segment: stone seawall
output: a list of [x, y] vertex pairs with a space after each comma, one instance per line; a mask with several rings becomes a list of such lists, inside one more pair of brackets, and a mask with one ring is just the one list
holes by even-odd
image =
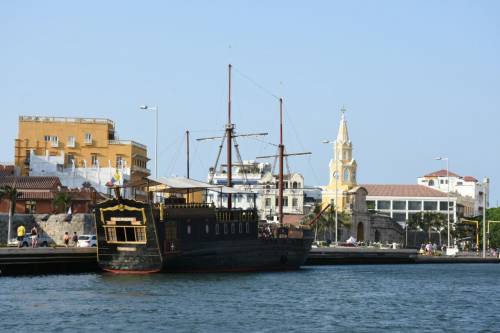
[[[42, 235], [46, 236], [50, 239], [52, 244], [63, 245], [63, 237], [65, 232], [68, 232], [71, 236], [75, 231], [78, 235], [85, 234], [95, 234], [95, 222], [92, 214], [73, 214], [69, 220], [67, 214], [55, 214], [51, 215], [45, 214], [15, 214], [13, 219], [11, 235], [14, 239], [16, 235], [17, 227], [20, 225], [24, 225], [28, 233], [34, 224]], [[7, 244], [8, 214], [0, 214], [0, 244]]]

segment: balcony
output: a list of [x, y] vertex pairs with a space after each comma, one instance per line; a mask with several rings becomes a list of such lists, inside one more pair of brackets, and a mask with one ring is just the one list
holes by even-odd
[[138, 166], [134, 165], [131, 167], [131, 171], [134, 172], [139, 172], [147, 174], [151, 174], [151, 170], [147, 168], [145, 168]]
[[147, 146], [139, 143], [132, 140], [109, 140], [108, 143], [110, 145], [132, 145], [136, 146], [145, 150], [147, 150]]

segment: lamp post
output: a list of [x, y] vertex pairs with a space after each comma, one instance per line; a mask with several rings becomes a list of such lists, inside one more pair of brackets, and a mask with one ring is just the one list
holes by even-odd
[[[338, 173], [336, 169], [333, 174], [333, 176], [335, 180], [335, 200], [334, 204], [335, 214], [335, 245], [339, 244], [338, 243], [338, 208], [337, 204], [338, 198]], [[328, 144], [334, 144], [337, 142], [334, 140], [325, 140], [321, 143]], [[335, 159], [336, 157], [337, 153], [335, 151]]]
[[484, 177], [483, 182], [483, 227], [482, 225], [483, 233], [483, 246], [482, 257], [485, 258], [486, 256], [486, 218], [487, 198], [487, 193], [488, 189], [489, 179], [488, 177]]
[[158, 113], [159, 107], [157, 106], [152, 107], [145, 105], [138, 107], [142, 110], [151, 110], [156, 112], [155, 131], [155, 177], [157, 180], [158, 176], [158, 128]]
[[447, 183], [447, 250], [450, 246], [450, 211], [449, 198], [450, 190], [449, 171], [449, 161], [448, 157], [436, 157], [435, 159], [437, 160], [446, 161], [446, 165]]

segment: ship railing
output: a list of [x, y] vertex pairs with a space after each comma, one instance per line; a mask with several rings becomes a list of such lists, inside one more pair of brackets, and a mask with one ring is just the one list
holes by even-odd
[[217, 213], [217, 221], [220, 222], [226, 222], [235, 221], [239, 222], [244, 221], [251, 221], [255, 220], [256, 214], [255, 210], [218, 210]]
[[198, 208], [209, 208], [213, 207], [213, 205], [206, 203], [177, 203], [175, 204], [165, 204], [164, 208], [165, 207], [167, 209], [179, 209]]

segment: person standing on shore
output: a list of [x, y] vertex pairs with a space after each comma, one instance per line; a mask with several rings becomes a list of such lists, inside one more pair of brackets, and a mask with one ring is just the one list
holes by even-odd
[[63, 238], [65, 247], [69, 247], [69, 243], [70, 237], [68, 232], [65, 232], [65, 234]]
[[34, 225], [31, 230], [31, 236], [32, 244], [32, 248], [35, 248], [37, 246], [37, 242], [38, 234], [36, 226]]
[[76, 232], [74, 232], [72, 239], [73, 243], [73, 247], [76, 247], [78, 242], [78, 237]]
[[17, 228], [17, 232], [18, 248], [20, 248], [21, 247], [23, 240], [25, 236], [26, 230], [25, 232], [25, 227], [22, 225], [21, 225]]

